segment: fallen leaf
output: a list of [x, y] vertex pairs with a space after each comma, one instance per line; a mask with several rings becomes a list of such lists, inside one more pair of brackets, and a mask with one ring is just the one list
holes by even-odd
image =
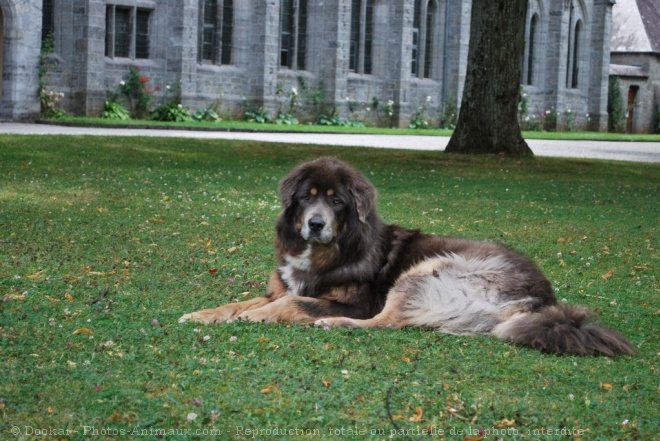
[[444, 383], [443, 381], [443, 390], [447, 391], [448, 390], [449, 390], [451, 386], [447, 383]]
[[76, 368], [77, 367], [77, 363], [73, 362], [74, 361], [67, 360], [67, 362], [68, 366], [72, 368]]
[[613, 385], [610, 383], [602, 383], [602, 382], [598, 384], [601, 388], [602, 389], [606, 391], [610, 391], [613, 389]]
[[33, 280], [39, 278], [43, 273], [43, 271], [41, 270], [33, 274], [27, 276], [27, 278]]
[[409, 418], [409, 421], [413, 422], [417, 422], [421, 421], [423, 417], [423, 413], [422, 408], [418, 406], [415, 409], [416, 414]]
[[499, 428], [502, 427], [511, 427], [515, 426], [515, 420], [509, 420], [505, 418], [504, 418], [495, 424], [496, 425], [494, 426]]
[[278, 389], [277, 386], [273, 385], [270, 385], [265, 388], [261, 389], [260, 393], [261, 392], [263, 394], [268, 394], [277, 390]]
[[65, 293], [65, 299], [70, 302], [73, 301], [73, 296], [69, 293]]
[[51, 302], [60, 302], [60, 299], [56, 298], [46, 295], [44, 297]]
[[47, 409], [48, 413], [52, 414], [53, 412], [54, 414], [54, 410], [53, 408], [49, 406]]
[[73, 331], [73, 335], [85, 334], [86, 335], [92, 336], [95, 334], [90, 329], [83, 327], [84, 328], [75, 329], [77, 330]]
[[406, 362], [404, 363], [409, 363], [411, 362], [410, 358], [409, 358], [405, 356], [403, 356], [402, 359], [402, 361]]
[[606, 281], [611, 278], [614, 274], [613, 270], [609, 270], [607, 273], [600, 277], [602, 278], [602, 279]]
[[103, 207], [97, 207], [97, 211], [100, 213], [108, 213], [109, 210], [107, 208]]
[[638, 266], [633, 266], [633, 270], [638, 271], [644, 271], [650, 269], [648, 265], [636, 265]]
[[216, 268], [211, 268], [213, 269], [209, 269], [208, 272], [213, 275], [215, 275], [218, 271], [218, 269]]
[[123, 417], [122, 416], [121, 414], [116, 411], [115, 410], [111, 416], [110, 415], [110, 420], [116, 422], [121, 421]]
[[357, 396], [356, 399], [356, 400], [360, 402], [364, 402], [365, 401], [364, 397], [360, 395], [361, 396]]
[[258, 340], [259, 343], [269, 342], [267, 341], [271, 340], [267, 337], [260, 337]]
[[321, 382], [326, 388], [331, 386], [332, 383], [328, 381], [324, 380], [321, 380]]

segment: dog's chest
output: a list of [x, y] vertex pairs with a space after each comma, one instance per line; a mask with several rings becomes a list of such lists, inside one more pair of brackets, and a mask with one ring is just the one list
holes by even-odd
[[284, 265], [280, 266], [279, 270], [282, 280], [288, 288], [289, 295], [301, 295], [306, 285], [306, 280], [312, 267], [311, 260], [311, 247], [309, 247], [299, 255], [288, 255], [284, 256]]

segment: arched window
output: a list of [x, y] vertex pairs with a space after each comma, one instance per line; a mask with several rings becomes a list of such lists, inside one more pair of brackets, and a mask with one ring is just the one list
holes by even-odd
[[353, 0], [351, 12], [350, 46], [349, 55], [349, 70], [360, 73], [368, 74], [372, 73], [372, 49], [374, 22], [373, 12], [374, 8], [374, 0]]
[[281, 0], [280, 28], [280, 66], [298, 70], [304, 70], [306, 66], [306, 48], [307, 14], [307, 0]]
[[422, 78], [430, 78], [432, 75], [432, 52], [436, 29], [436, 22], [437, 4], [435, 0], [415, 0], [413, 24], [411, 71], [412, 75]]
[[580, 59], [581, 53], [580, 49], [582, 37], [582, 20], [578, 20], [575, 25], [573, 35], [573, 46], [571, 66], [570, 88], [579, 88], [579, 73]]
[[233, 0], [200, 0], [199, 7], [199, 22], [198, 55], [199, 61], [203, 63], [216, 64], [231, 64], [232, 41], [233, 37]]
[[538, 36], [538, 28], [539, 16], [535, 13], [532, 17], [530, 21], [528, 40], [528, 46], [527, 57], [525, 65], [526, 69], [526, 75], [524, 83], [530, 85], [534, 83], [534, 79], [535, 73], [534, 68], [535, 46], [537, 44]]
[[426, 19], [426, 26], [425, 35], [426, 37], [424, 49], [424, 78], [430, 78], [431, 76], [433, 40], [435, 31], [435, 25], [436, 5], [435, 1], [431, 1], [427, 4]]

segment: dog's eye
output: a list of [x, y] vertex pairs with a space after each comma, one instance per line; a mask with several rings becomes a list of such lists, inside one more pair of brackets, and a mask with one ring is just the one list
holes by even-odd
[[335, 205], [341, 205], [342, 203], [341, 199], [335, 197], [335, 198], [332, 199], [332, 203]]

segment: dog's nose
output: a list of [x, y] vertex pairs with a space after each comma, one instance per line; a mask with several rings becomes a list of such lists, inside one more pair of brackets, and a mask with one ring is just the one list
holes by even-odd
[[315, 216], [310, 219], [309, 218], [308, 225], [309, 227], [312, 232], [319, 232], [323, 229], [325, 225], [325, 221], [320, 217], [319, 216]]

